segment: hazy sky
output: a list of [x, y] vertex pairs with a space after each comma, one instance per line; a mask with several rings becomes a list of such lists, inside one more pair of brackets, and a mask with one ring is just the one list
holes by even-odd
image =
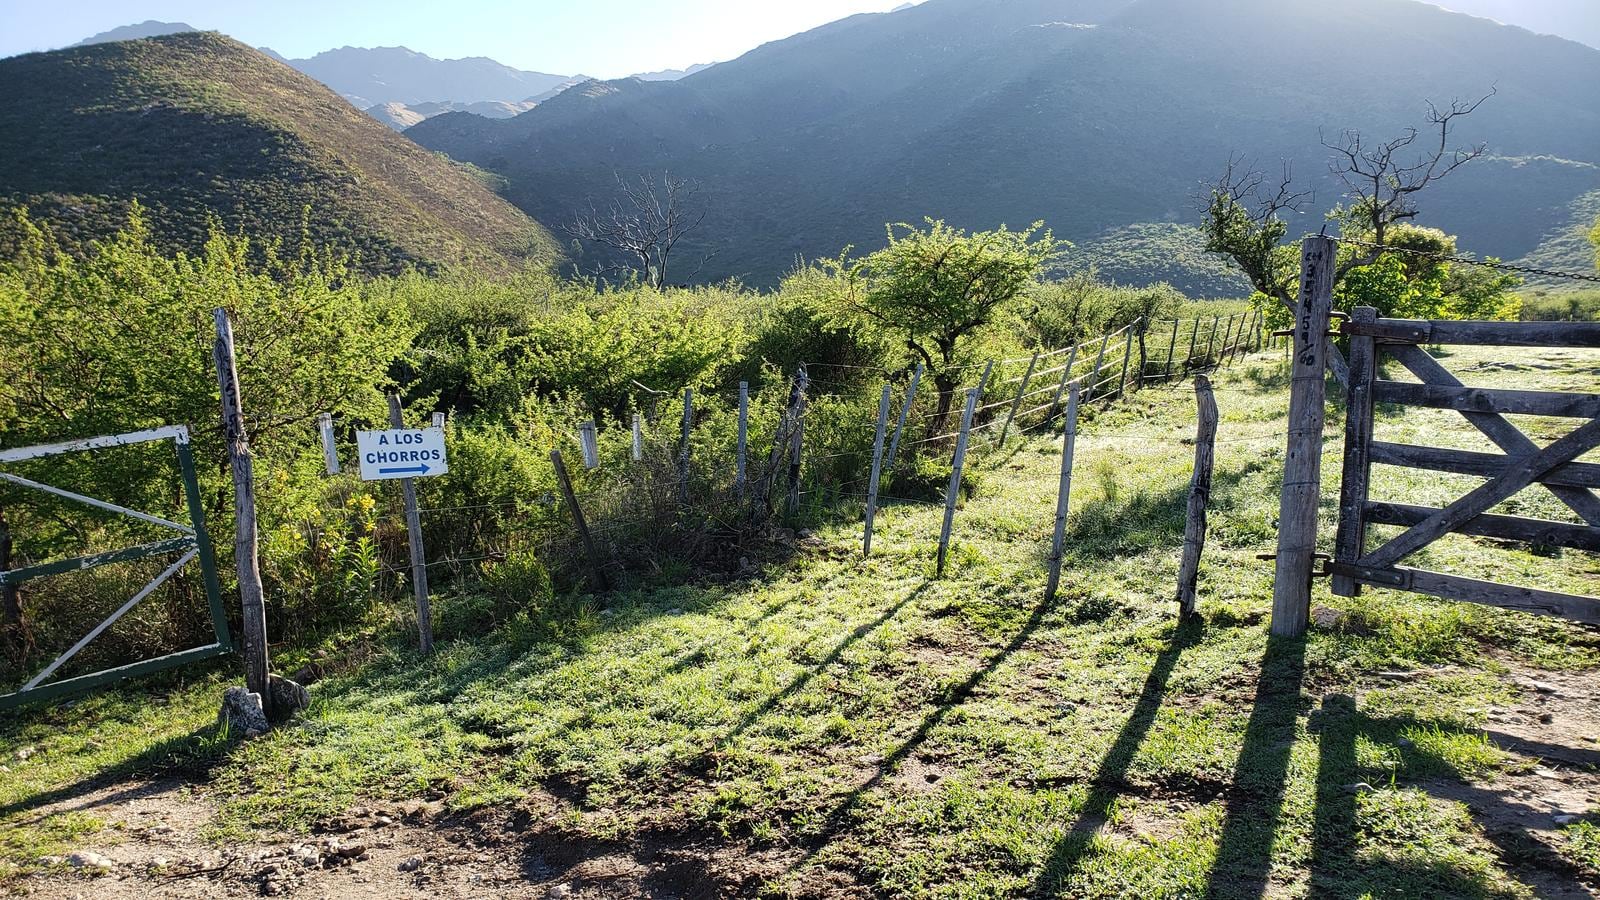
[[405, 46], [439, 58], [487, 56], [514, 67], [552, 73], [618, 77], [636, 72], [730, 59], [757, 46], [855, 13], [887, 11], [904, 0], [522, 0], [166, 0], [0, 0], [0, 56], [61, 47], [114, 27], [151, 19], [187, 23], [198, 28], [219, 30], [252, 45], [266, 46], [289, 57], [305, 57], [336, 46]]
[[[340, 46], [406, 46], [436, 57], [487, 56], [514, 67], [555, 73], [615, 77], [636, 72], [730, 59], [754, 47], [854, 13], [890, 10], [903, 0], [450, 0], [49, 0], [0, 0], [0, 56], [64, 46], [109, 28], [150, 19], [185, 22], [196, 27], [220, 30], [254, 46], [266, 46], [293, 58]], [[1600, 45], [1600, 0], [1435, 0], [1446, 7]]]

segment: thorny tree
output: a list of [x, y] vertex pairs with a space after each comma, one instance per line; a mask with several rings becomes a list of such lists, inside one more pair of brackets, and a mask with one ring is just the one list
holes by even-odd
[[[1331, 152], [1330, 172], [1345, 186], [1347, 203], [1331, 211], [1327, 217], [1340, 225], [1345, 236], [1383, 247], [1395, 227], [1413, 221], [1419, 216], [1418, 194], [1487, 151], [1486, 144], [1451, 149], [1451, 136], [1459, 119], [1476, 111], [1493, 92], [1471, 102], [1453, 101], [1446, 109], [1428, 103], [1428, 129], [1409, 128], [1393, 139], [1373, 144], [1358, 130], [1344, 130], [1337, 140], [1321, 142]], [[1236, 156], [1231, 159], [1204, 203], [1207, 250], [1231, 258], [1258, 292], [1292, 310], [1295, 302], [1298, 261], [1294, 248], [1283, 243], [1288, 231], [1287, 215], [1301, 212], [1312, 197], [1311, 191], [1297, 189], [1292, 171], [1286, 163], [1280, 178], [1271, 178]], [[1370, 248], [1341, 254], [1335, 281], [1339, 283], [1354, 269], [1373, 264], [1383, 251]], [[1329, 366], [1343, 382], [1344, 361], [1336, 351], [1329, 356]]]
[[[618, 196], [603, 210], [591, 203], [588, 211], [577, 215], [561, 229], [577, 241], [591, 243], [623, 261], [602, 263], [593, 274], [635, 272], [651, 287], [660, 288], [667, 284], [669, 261], [679, 242], [702, 223], [706, 215], [705, 207], [696, 201], [702, 190], [697, 182], [663, 173], [659, 178], [640, 176], [635, 182], [617, 176]], [[708, 255], [702, 259], [690, 278], [710, 259]]]

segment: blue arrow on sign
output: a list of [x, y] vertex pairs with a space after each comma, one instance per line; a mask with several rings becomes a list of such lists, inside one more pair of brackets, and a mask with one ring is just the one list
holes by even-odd
[[430, 468], [425, 464], [415, 466], [392, 468], [380, 468], [379, 473], [385, 475], [426, 475]]

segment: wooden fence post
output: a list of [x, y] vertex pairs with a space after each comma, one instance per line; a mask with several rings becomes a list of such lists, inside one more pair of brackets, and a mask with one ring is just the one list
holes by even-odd
[[1070, 390], [1063, 431], [1063, 448], [1051, 552], [1045, 598], [1047, 603], [1053, 602], [1058, 592], [1065, 543], [1065, 530], [1069, 509], [1073, 463], [1080, 397], [1080, 385], [1073, 381]]
[[984, 395], [995, 364], [994, 360], [990, 360], [986, 365], [983, 374], [980, 379], [977, 389], [980, 401]]
[[737, 416], [736, 463], [734, 486], [735, 499], [742, 501], [745, 492], [747, 472], [749, 382], [740, 381], [739, 392]]
[[328, 413], [321, 413], [318, 419], [318, 426], [319, 434], [323, 448], [326, 473], [332, 475], [340, 473], [340, 466], [335, 439], [332, 415]]
[[1204, 358], [1205, 364], [1201, 368], [1210, 368], [1214, 360], [1214, 352], [1217, 327], [1220, 320], [1220, 316], [1214, 316], [1212, 325], [1208, 335], [1208, 343], [1206, 353]]
[[1146, 339], [1150, 320], [1146, 316], [1141, 318], [1137, 336], [1140, 362], [1135, 381], [1139, 389], [1142, 389], [1149, 363]]
[[[433, 639], [426, 558], [414, 478], [402, 478], [401, 483], [404, 510], [407, 526], [413, 593], [417, 609], [420, 649], [425, 653], [432, 653]], [[400, 397], [396, 394], [390, 394], [388, 398], [390, 427], [399, 430], [405, 427]]]
[[1197, 347], [1197, 338], [1200, 325], [1200, 318], [1198, 315], [1194, 322], [1194, 326], [1191, 333], [1191, 338], [1184, 368], [1186, 373], [1193, 365], [1194, 354]]
[[1142, 319], [1128, 325], [1128, 331], [1125, 343], [1124, 356], [1120, 373], [1118, 390], [1116, 396], [1119, 401], [1123, 398], [1127, 382], [1127, 375], [1130, 365], [1134, 337], [1140, 326]]
[[1196, 613], [1198, 572], [1206, 536], [1207, 508], [1211, 491], [1215, 441], [1219, 416], [1210, 382], [1206, 375], [1198, 375], [1195, 380], [1198, 417], [1194, 466], [1188, 499], [1185, 533], [1178, 579], [1178, 598], [1180, 620], [1187, 620]]
[[1297, 637], [1304, 634], [1309, 616], [1310, 590], [1317, 536], [1322, 439], [1325, 416], [1325, 375], [1337, 245], [1332, 238], [1313, 236], [1303, 242], [1299, 301], [1294, 328], [1294, 348], [1286, 454], [1279, 517], [1279, 530], [1271, 634], [1282, 637]]
[[1173, 326], [1169, 344], [1163, 376], [1164, 379], [1170, 378], [1173, 368], [1177, 335], [1181, 326], [1181, 321], [1175, 318], [1173, 321]]
[[1103, 338], [1093, 367], [1089, 375], [1089, 380], [1087, 389], [1080, 402], [1091, 402], [1095, 398], [1101, 369], [1111, 333], [1109, 331]]
[[642, 461], [643, 456], [642, 413], [634, 412], [632, 416], [632, 428], [631, 457], [634, 462]]
[[559, 449], [552, 449], [550, 456], [558, 482], [559, 487], [578, 532], [598, 588], [603, 591], [609, 589], [609, 580], [605, 573], [602, 561], [579, 505]]
[[967, 394], [961, 425], [953, 458], [951, 479], [947, 491], [946, 505], [937, 553], [936, 574], [942, 577], [945, 567], [956, 507], [959, 495], [962, 473], [972, 419], [980, 394], [979, 389], [970, 389]]
[[798, 371], [795, 383], [790, 432], [790, 457], [787, 511], [790, 516], [797, 514], [800, 505], [802, 468], [802, 457], [805, 417], [807, 402], [808, 374], [805, 366], [801, 365]]
[[1017, 414], [1035, 370], [1040, 355], [1038, 351], [1035, 351], [1009, 410], [1000, 435], [997, 442], [997, 446], [1003, 447], [1010, 428]]
[[903, 406], [899, 414], [890, 445], [885, 466], [885, 471], [892, 471], [895, 461], [902, 434], [915, 400], [920, 380], [924, 371], [924, 364], [919, 362], [914, 369]]
[[214, 313], [216, 332], [213, 355], [220, 391], [222, 424], [234, 483], [236, 523], [235, 559], [241, 599], [243, 652], [247, 690], [259, 695], [264, 710], [269, 717], [273, 714], [269, 678], [269, 664], [264, 606], [264, 591], [260, 574], [252, 456], [244, 423], [231, 324], [225, 308], [215, 308]]
[[[1335, 560], [1353, 562], [1363, 557], [1366, 539], [1366, 509], [1371, 471], [1371, 446], [1374, 424], [1374, 403], [1372, 393], [1376, 370], [1376, 341], [1371, 335], [1356, 335], [1350, 338], [1344, 457], [1338, 525], [1335, 542]], [[1335, 595], [1348, 597], [1359, 596], [1360, 584], [1348, 576], [1334, 575], [1330, 589]], [[1369, 324], [1377, 321], [1377, 310], [1371, 307], [1358, 307], [1352, 311], [1352, 322]]]
[[678, 492], [680, 504], [686, 505], [689, 499], [690, 451], [690, 442], [693, 420], [693, 400], [692, 389], [685, 388], [683, 399], [683, 412], [680, 433], [680, 443], [677, 458]]
[[1061, 406], [1061, 402], [1071, 380], [1071, 373], [1074, 368], [1079, 349], [1083, 345], [1080, 343], [1075, 345], [1070, 349], [1068, 362], [1064, 368], [1047, 417], [1052, 419], [1055, 413]]
[[592, 470], [600, 467], [597, 437], [597, 424], [591, 421], [580, 424], [579, 438], [585, 467]]
[[865, 517], [863, 544], [863, 554], [864, 558], [870, 555], [882, 466], [889, 407], [891, 399], [891, 387], [886, 383], [882, 389], [874, 442]]

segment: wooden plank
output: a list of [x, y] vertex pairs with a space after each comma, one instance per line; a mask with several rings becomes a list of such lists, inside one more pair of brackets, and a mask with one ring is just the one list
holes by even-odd
[[602, 559], [595, 544], [574, 492], [569, 475], [559, 450], [551, 450], [550, 457], [561, 493], [577, 530], [598, 589], [603, 591], [609, 589], [609, 580], [605, 572]]
[[1337, 259], [1337, 243], [1331, 238], [1316, 235], [1303, 241], [1299, 307], [1295, 316], [1293, 364], [1287, 429], [1288, 437], [1281, 496], [1271, 635], [1297, 638], [1305, 633], [1309, 616], [1310, 590], [1318, 528], [1322, 439], [1325, 417], [1325, 375], [1329, 342], [1328, 329]]
[[[1504, 540], [1564, 547], [1600, 553], [1600, 528], [1524, 517], [1484, 513], [1467, 521], [1453, 530], [1458, 533]], [[1369, 502], [1364, 505], [1365, 519], [1370, 523], [1410, 527], [1421, 523], [1440, 511], [1435, 508], [1390, 502]]]
[[219, 383], [223, 435], [234, 485], [235, 529], [235, 562], [241, 602], [241, 633], [247, 689], [259, 695], [265, 712], [270, 718], [273, 713], [269, 679], [269, 662], [263, 586], [260, 574], [252, 456], [243, 417], [231, 322], [224, 308], [215, 308], [214, 313], [216, 336], [213, 349], [213, 360]]
[[937, 552], [936, 575], [943, 576], [958, 498], [963, 468], [973, 416], [980, 394], [979, 389], [971, 389], [967, 393], [965, 406], [952, 463], [952, 473], [947, 490], [945, 510]]
[[[1374, 409], [1373, 388], [1376, 376], [1376, 350], [1374, 340], [1369, 336], [1351, 337], [1348, 360], [1349, 376], [1346, 392], [1346, 424], [1339, 515], [1335, 540], [1335, 558], [1354, 561], [1364, 554], [1366, 539], [1365, 506], [1369, 491], [1372, 461], [1371, 449], [1374, 427]], [[1359, 595], [1359, 584], [1350, 579], [1335, 575], [1330, 589], [1337, 596], [1353, 597]], [[1352, 311], [1352, 321], [1368, 322], [1377, 320], [1377, 310], [1371, 307], [1360, 307]]]
[[1195, 380], [1197, 407], [1197, 430], [1194, 467], [1187, 503], [1185, 533], [1180, 564], [1177, 599], [1180, 619], [1187, 620], [1195, 615], [1197, 606], [1198, 571], [1204, 547], [1209, 499], [1211, 493], [1215, 443], [1219, 417], [1211, 384], [1206, 376], [1198, 375]]
[[10, 463], [69, 453], [147, 443], [171, 439], [186, 442], [190, 439], [187, 426], [175, 425], [124, 434], [98, 437], [59, 443], [0, 450], [0, 463]]
[[[1505, 455], [1374, 441], [1371, 445], [1371, 456], [1374, 463], [1490, 478], [1500, 474], [1510, 463], [1512, 458]], [[1575, 462], [1558, 466], [1539, 476], [1536, 482], [1549, 486], [1561, 486], [1583, 488], [1600, 488], [1600, 464]]]
[[1420, 593], [1441, 598], [1553, 616], [1589, 624], [1600, 624], [1600, 598], [1596, 598], [1501, 584], [1405, 567], [1386, 568], [1335, 562], [1329, 565], [1332, 572], [1378, 587]]
[[[1519, 457], [1538, 451], [1538, 446], [1512, 423], [1497, 414], [1463, 412], [1464, 418], [1507, 454]], [[1390, 353], [1423, 382], [1461, 386], [1461, 382], [1441, 364], [1418, 346], [1395, 345], [1387, 348]], [[1547, 489], [1591, 525], [1600, 525], [1600, 499], [1588, 491], [1569, 487], [1553, 486]]]
[[865, 517], [863, 543], [863, 557], [870, 557], [872, 537], [877, 507], [877, 500], [881, 474], [889, 407], [891, 399], [891, 387], [886, 383], [882, 389], [874, 440]]
[[1373, 396], [1378, 402], [1446, 409], [1477, 413], [1534, 415], [1591, 419], [1600, 416], [1600, 395], [1568, 392], [1552, 392], [1456, 386], [1440, 384], [1418, 384], [1381, 380], [1374, 385]]
[[1055, 600], [1059, 587], [1065, 547], [1065, 529], [1069, 511], [1072, 478], [1080, 401], [1080, 383], [1073, 381], [1069, 391], [1063, 429], [1063, 447], [1051, 551], [1049, 559], [1049, 571], [1044, 600], [1049, 603]]
[[135, 561], [155, 556], [190, 550], [196, 546], [196, 539], [191, 535], [45, 563], [7, 571], [0, 571], [0, 585], [18, 585], [29, 581], [75, 571], [82, 571], [106, 565]]
[[1600, 440], [1600, 419], [1593, 419], [1537, 453], [1514, 460], [1502, 473], [1386, 543], [1360, 560], [1361, 565], [1381, 568], [1393, 565], [1444, 534], [1452, 531], [1531, 484], [1541, 474], [1593, 448]]
[[1600, 347], [1600, 322], [1520, 322], [1380, 319], [1369, 323], [1346, 323], [1342, 329], [1345, 334], [1361, 334], [1371, 336], [1381, 343], [1547, 347]]
[[[403, 478], [401, 484], [404, 512], [407, 525], [408, 546], [411, 566], [411, 578], [418, 619], [419, 647], [424, 654], [431, 653], [433, 648], [433, 638], [426, 555], [416, 493], [415, 480], [411, 478]], [[390, 394], [388, 399], [390, 427], [399, 430], [405, 427], [400, 397], [396, 394]]]

